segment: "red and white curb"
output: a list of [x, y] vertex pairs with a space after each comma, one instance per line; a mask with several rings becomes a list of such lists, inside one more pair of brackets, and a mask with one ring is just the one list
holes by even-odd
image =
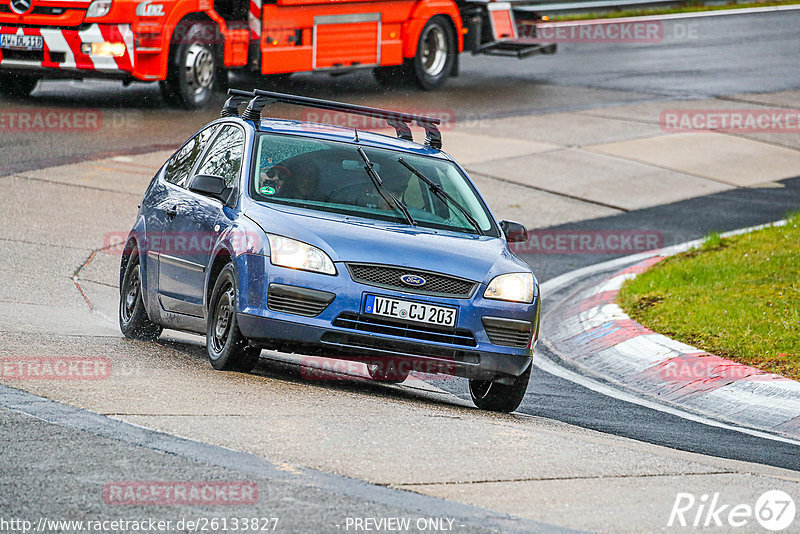
[[614, 301], [624, 281], [634, 277], [667, 256], [695, 246], [698, 241], [667, 249], [616, 260], [567, 274], [542, 285], [543, 292], [567, 286], [582, 278], [635, 261], [633, 265], [616, 272], [598, 285], [586, 288], [548, 314], [546, 344], [562, 358], [577, 367], [634, 392], [664, 403], [721, 420], [765, 431], [794, 440], [800, 439], [800, 382], [727, 360], [653, 332], [630, 318]]

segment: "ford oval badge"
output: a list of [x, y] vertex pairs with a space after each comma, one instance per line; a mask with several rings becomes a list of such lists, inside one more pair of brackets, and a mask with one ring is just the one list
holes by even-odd
[[426, 280], [421, 276], [416, 275], [412, 274], [406, 274], [401, 276], [400, 275], [400, 280], [405, 284], [412, 287], [421, 287], [426, 284]]

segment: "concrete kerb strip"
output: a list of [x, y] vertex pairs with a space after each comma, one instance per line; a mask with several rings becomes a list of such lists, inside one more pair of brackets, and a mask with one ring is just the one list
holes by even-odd
[[[653, 332], [634, 321], [613, 302], [624, 281], [645, 270], [665, 257], [698, 246], [703, 240], [697, 240], [664, 249], [620, 258], [568, 273], [542, 284], [542, 292], [551, 293], [599, 273], [617, 270], [600, 284], [584, 289], [548, 313], [549, 323], [555, 332], [542, 341], [569, 366], [600, 377], [607, 382], [653, 399], [659, 404], [666, 404], [692, 414], [699, 414], [758, 430], [746, 432], [796, 443], [800, 440], [800, 382], [726, 360]], [[725, 238], [769, 226], [783, 225], [785, 220], [770, 224], [742, 229], [722, 234]], [[589, 382], [588, 387], [603, 389], [605, 393], [614, 395], [613, 389], [580, 376], [577, 381]], [[555, 364], [546, 360], [541, 368], [555, 370]]]

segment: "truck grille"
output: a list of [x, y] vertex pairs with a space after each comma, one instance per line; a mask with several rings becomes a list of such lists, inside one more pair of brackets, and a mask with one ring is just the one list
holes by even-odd
[[339, 327], [418, 340], [472, 347], [476, 346], [475, 338], [471, 331], [465, 329], [447, 330], [438, 329], [423, 325], [412, 325], [394, 322], [380, 318], [372, 317], [349, 312], [343, 312], [333, 321], [333, 325]]
[[2, 55], [4, 60], [16, 60], [38, 62], [44, 61], [44, 52], [41, 50], [26, 50], [2, 49]]
[[[42, 6], [34, 6], [34, 8], [25, 15], [59, 16], [64, 14], [68, 9], [64, 7]], [[14, 13], [8, 4], [0, 4], [0, 13]], [[78, 11], [85, 12], [87, 9], [79, 9], [69, 8], [69, 11]]]
[[[353, 280], [360, 283], [377, 287], [399, 290], [409, 293], [456, 298], [469, 298], [475, 290], [477, 283], [462, 278], [419, 270], [393, 266], [366, 264], [358, 264], [350, 263], [347, 267]], [[426, 281], [423, 287], [412, 287], [403, 283], [399, 278], [404, 275], [414, 275], [423, 277]]]

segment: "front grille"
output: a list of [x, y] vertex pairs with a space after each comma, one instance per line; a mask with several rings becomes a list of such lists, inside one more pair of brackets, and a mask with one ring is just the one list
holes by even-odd
[[332, 293], [279, 284], [270, 284], [268, 294], [267, 305], [270, 310], [285, 313], [309, 317], [314, 317], [322, 313], [335, 298], [335, 294]]
[[483, 317], [482, 320], [484, 327], [490, 342], [496, 345], [517, 348], [527, 348], [530, 342], [532, 333], [532, 324], [526, 321], [522, 321], [491, 317]]
[[[63, 15], [67, 10], [66, 8], [62, 7], [36, 6], [27, 14], [32, 15], [55, 16]], [[0, 13], [11, 13], [13, 12], [7, 3], [0, 5]]]
[[439, 329], [425, 325], [407, 324], [395, 322], [381, 318], [374, 317], [348, 312], [343, 312], [332, 322], [333, 326], [418, 340], [472, 347], [476, 346], [476, 341], [472, 332], [465, 329]]
[[[360, 283], [377, 287], [399, 290], [403, 292], [435, 296], [458, 298], [469, 298], [475, 290], [477, 283], [462, 278], [425, 271], [392, 266], [365, 264], [351, 264], [347, 266], [353, 280]], [[414, 275], [423, 277], [426, 281], [423, 287], [412, 287], [403, 283], [399, 278], [404, 275]]]
[[367, 334], [356, 334], [337, 332], [325, 332], [321, 338], [322, 342], [329, 345], [340, 351], [364, 357], [374, 354], [379, 354], [385, 356], [425, 357], [471, 364], [480, 364], [480, 354], [469, 350], [461, 350], [421, 343], [383, 338]]

